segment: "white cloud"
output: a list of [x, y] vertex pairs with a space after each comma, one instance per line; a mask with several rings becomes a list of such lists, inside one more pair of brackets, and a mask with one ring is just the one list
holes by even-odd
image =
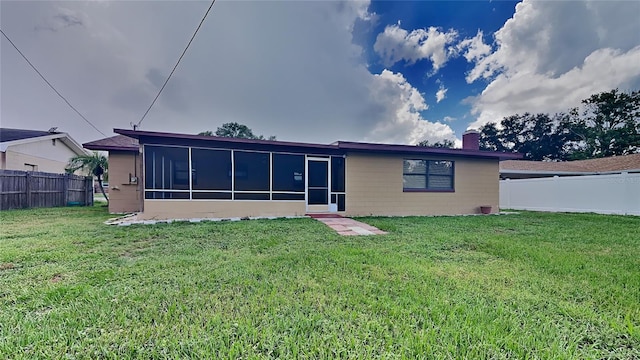
[[468, 38], [458, 43], [456, 47], [457, 51], [464, 51], [463, 55], [468, 62], [476, 61], [481, 60], [489, 54], [491, 53], [491, 46], [484, 43], [483, 36], [483, 32], [479, 29], [476, 36], [472, 38]]
[[439, 103], [446, 98], [446, 94], [448, 90], [442, 85], [440, 85], [440, 86], [435, 96], [436, 96], [436, 102]]
[[423, 140], [428, 140], [432, 142], [444, 139], [456, 140], [452, 129], [447, 125], [437, 122], [429, 122], [422, 117], [420, 112], [428, 108], [424, 98], [416, 88], [409, 84], [402, 74], [385, 70], [376, 76], [372, 86], [372, 96], [376, 103], [386, 104], [379, 116], [379, 121], [366, 138], [367, 141], [394, 143], [404, 143], [415, 144]]
[[542, 2], [525, 0], [517, 5], [515, 14], [494, 34], [496, 50], [487, 55], [469, 56], [476, 66], [467, 75], [468, 83], [484, 78], [490, 82], [482, 93], [471, 100], [473, 114], [478, 118], [470, 127], [478, 127], [489, 121], [499, 121], [502, 117], [521, 112], [550, 112], [565, 111], [580, 104], [581, 100], [593, 94], [618, 87], [623, 90], [640, 87], [640, 35], [640, 24], [637, 20], [637, 15], [640, 11], [640, 3], [625, 1], [572, 1]]
[[432, 26], [427, 29], [417, 29], [410, 32], [401, 28], [399, 25], [391, 25], [386, 27], [384, 31], [377, 36], [374, 46], [374, 50], [383, 60], [385, 66], [390, 66], [400, 61], [404, 60], [411, 64], [423, 59], [429, 59], [432, 63], [434, 73], [445, 64], [452, 54], [447, 48], [448, 45], [454, 42], [457, 37], [457, 33], [454, 29], [444, 32]]
[[583, 64], [555, 78], [542, 74], [529, 73], [523, 72], [512, 75], [500, 74], [492, 81], [478, 98], [474, 101], [472, 111], [479, 118], [469, 127], [476, 128], [488, 122], [497, 122], [506, 116], [517, 113], [530, 112], [560, 112], [578, 106], [581, 100], [587, 98], [593, 94], [619, 87], [625, 88], [629, 86], [631, 81], [640, 79], [640, 45], [624, 53], [618, 50], [604, 49], [595, 51], [585, 59]]
[[[142, 125], [142, 130], [193, 133], [215, 129], [225, 122], [235, 121], [246, 124], [259, 134], [275, 135], [281, 140], [329, 143], [336, 140], [362, 140], [411, 143], [423, 136], [435, 141], [454, 133], [447, 125], [425, 121], [419, 113], [428, 107], [421, 94], [400, 74], [386, 73], [375, 75], [370, 73], [362, 56], [362, 48], [352, 43], [353, 22], [372, 18], [366, 2], [240, 2], [217, 2], [173, 77]], [[64, 6], [73, 14], [82, 14], [82, 26], [58, 26], [55, 31], [34, 31], [38, 25], [50, 25], [62, 13], [57, 2], [3, 2], [1, 12], [3, 29], [56, 87], [86, 116], [108, 135], [113, 127], [130, 128], [130, 123], [138, 121], [156, 94], [160, 83], [170, 71], [208, 5], [200, 2], [65, 2]], [[73, 113], [2, 40], [1, 108], [2, 126], [44, 129], [57, 126], [81, 142], [93, 140], [101, 137]]]

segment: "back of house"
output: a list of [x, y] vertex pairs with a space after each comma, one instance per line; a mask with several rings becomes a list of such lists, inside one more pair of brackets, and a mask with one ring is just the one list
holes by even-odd
[[114, 129], [118, 136], [83, 144], [88, 149], [109, 151], [110, 212], [139, 212], [138, 219], [262, 217], [281, 216], [299, 216], [312, 213], [331, 213], [349, 216], [373, 215], [388, 216], [464, 214], [478, 213], [481, 206], [490, 206], [494, 212], [498, 210], [499, 184], [499, 160], [520, 158], [518, 154], [479, 151], [478, 134], [472, 131], [463, 135], [463, 149], [432, 148], [419, 146], [342, 142], [322, 144], [245, 139], [119, 129]]

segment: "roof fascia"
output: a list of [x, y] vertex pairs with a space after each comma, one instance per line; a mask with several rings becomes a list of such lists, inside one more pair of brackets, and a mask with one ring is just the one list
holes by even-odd
[[[28, 138], [9, 141], [4, 142], [0, 143], [0, 151], [5, 151], [10, 146], [25, 144], [39, 141], [62, 138], [65, 137], [69, 138], [67, 133], [56, 133], [49, 135], [32, 137]], [[83, 149], [77, 143], [75, 144], [81, 149]], [[84, 153], [84, 150], [81, 151]]]

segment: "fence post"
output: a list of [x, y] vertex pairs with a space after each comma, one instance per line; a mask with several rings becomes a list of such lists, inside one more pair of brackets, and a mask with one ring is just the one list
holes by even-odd
[[27, 172], [25, 173], [26, 185], [26, 206], [27, 208], [31, 208], [32, 203], [31, 198], [31, 177], [29, 172]]
[[69, 202], [69, 185], [70, 179], [69, 174], [64, 174], [63, 181], [63, 205], [61, 206], [67, 206]]
[[93, 196], [93, 177], [85, 177], [85, 196], [86, 202], [85, 202], [88, 206], [92, 206], [94, 205]]

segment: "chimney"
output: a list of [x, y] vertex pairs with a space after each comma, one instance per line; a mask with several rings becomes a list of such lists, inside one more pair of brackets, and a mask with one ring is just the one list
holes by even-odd
[[462, 148], [466, 150], [479, 150], [479, 144], [480, 134], [477, 130], [470, 129], [465, 132], [462, 137]]

